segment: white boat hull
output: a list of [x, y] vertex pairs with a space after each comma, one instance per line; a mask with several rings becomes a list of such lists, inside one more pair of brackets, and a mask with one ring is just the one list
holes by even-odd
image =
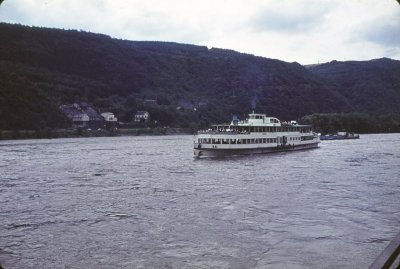
[[231, 156], [240, 155], [244, 155], [261, 154], [272, 153], [302, 150], [318, 148], [319, 140], [318, 142], [305, 144], [293, 145], [282, 146], [272, 147], [247, 148], [241, 148], [243, 149], [237, 148], [194, 148], [194, 156], [198, 158], [217, 157]]

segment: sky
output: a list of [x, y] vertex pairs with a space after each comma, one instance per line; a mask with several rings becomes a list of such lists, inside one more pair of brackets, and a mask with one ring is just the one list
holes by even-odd
[[0, 6], [0, 21], [24, 25], [66, 29], [72, 29], [105, 34], [115, 38], [131, 40], [166, 41], [228, 49], [259, 56], [304, 64], [312, 64], [332, 61], [367, 60], [385, 57], [400, 60], [400, 4], [395, 0], [196, 0], [23, 0], [5, 0]]

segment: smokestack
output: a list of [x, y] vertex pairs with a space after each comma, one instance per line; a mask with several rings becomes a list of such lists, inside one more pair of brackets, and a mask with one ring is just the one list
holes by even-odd
[[253, 96], [252, 100], [251, 101], [251, 109], [254, 110], [256, 109], [256, 104], [258, 100], [257, 96]]

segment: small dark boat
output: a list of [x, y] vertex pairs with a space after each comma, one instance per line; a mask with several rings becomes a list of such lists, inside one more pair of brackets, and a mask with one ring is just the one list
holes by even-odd
[[346, 132], [340, 132], [336, 134], [333, 134], [321, 135], [320, 140], [335, 140], [352, 139], [358, 139], [360, 138], [359, 134], [350, 133]]

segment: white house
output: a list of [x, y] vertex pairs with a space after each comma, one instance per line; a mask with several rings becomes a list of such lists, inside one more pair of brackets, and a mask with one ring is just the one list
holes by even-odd
[[117, 122], [117, 117], [115, 117], [115, 116], [113, 113], [109, 112], [103, 112], [105, 113], [101, 113], [101, 115], [107, 123], [108, 122]]
[[150, 114], [146, 111], [137, 111], [134, 116], [134, 122], [146, 122], [150, 120]]

